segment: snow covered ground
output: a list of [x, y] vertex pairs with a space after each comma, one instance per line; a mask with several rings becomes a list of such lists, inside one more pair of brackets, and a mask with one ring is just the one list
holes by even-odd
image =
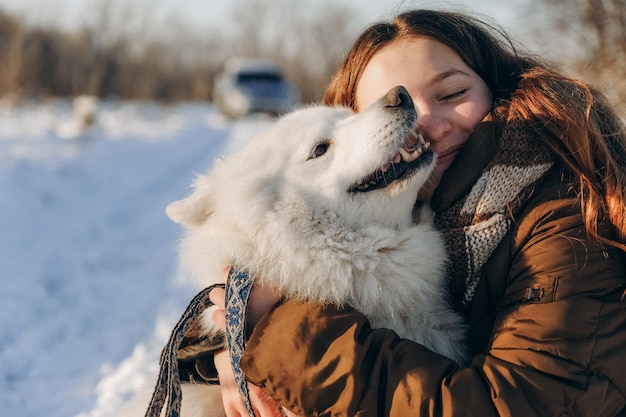
[[176, 246], [181, 230], [167, 218], [164, 212], [167, 203], [186, 196], [195, 174], [205, 172], [216, 158], [228, 152], [268, 123], [266, 118], [253, 118], [235, 123], [216, 115], [209, 104], [189, 103], [171, 106], [122, 102], [99, 102], [94, 123], [84, 132], [69, 100], [0, 107], [0, 416], [23, 417], [111, 417], [143, 382], [148, 372], [157, 368], [158, 355], [174, 323], [197, 289], [184, 272], [179, 271]]

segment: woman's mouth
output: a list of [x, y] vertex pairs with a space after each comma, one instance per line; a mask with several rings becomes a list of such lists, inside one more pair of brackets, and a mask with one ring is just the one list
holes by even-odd
[[437, 153], [437, 165], [447, 167], [452, 163], [460, 151], [462, 145], [458, 145], [441, 153]]

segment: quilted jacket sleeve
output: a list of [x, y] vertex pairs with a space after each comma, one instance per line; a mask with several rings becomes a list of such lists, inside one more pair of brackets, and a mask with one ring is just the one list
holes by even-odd
[[591, 243], [586, 239], [579, 212], [571, 200], [564, 199], [540, 204], [526, 214], [503, 248], [510, 258], [509, 271], [496, 279], [505, 280], [504, 292], [494, 305], [492, 330], [481, 351], [475, 353], [470, 365], [463, 367], [385, 329], [371, 329], [363, 315], [351, 310], [292, 301], [285, 302], [266, 315], [254, 330], [242, 362], [243, 369], [250, 381], [259, 385], [286, 407], [301, 415], [324, 416], [550, 416], [607, 416], [626, 415], [626, 307], [622, 299], [625, 283], [623, 254]]

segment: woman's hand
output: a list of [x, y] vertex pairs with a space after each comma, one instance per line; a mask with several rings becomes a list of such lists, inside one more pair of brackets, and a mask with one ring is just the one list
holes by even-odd
[[[268, 311], [280, 300], [280, 296], [270, 287], [260, 284], [255, 284], [252, 289], [249, 300], [246, 325], [249, 329], [253, 329], [256, 324], [264, 314]], [[224, 311], [225, 305], [225, 290], [218, 288], [214, 288], [209, 295], [210, 299], [218, 308], [213, 311], [212, 316], [213, 321], [225, 332], [225, 315]], [[228, 267], [223, 270], [222, 280], [225, 284], [230, 268]]]
[[[228, 351], [222, 351], [214, 355], [214, 361], [219, 377], [223, 403], [227, 417], [234, 417], [247, 416], [247, 412], [235, 380]], [[270, 288], [258, 286], [253, 288], [250, 298], [247, 324], [251, 329], [266, 311], [279, 301], [279, 297]], [[252, 406], [256, 415], [262, 417], [280, 417], [293, 414], [286, 412], [276, 402], [255, 385], [247, 383]], [[225, 290], [216, 287], [209, 295], [211, 300], [218, 308], [213, 311], [212, 320], [225, 331]], [[223, 280], [225, 283], [229, 268], [225, 268], [223, 275]]]
[[[220, 382], [220, 386], [224, 408], [228, 417], [248, 417], [248, 414], [237, 386], [231, 366], [229, 354], [227, 350], [214, 354], [214, 362], [219, 375]], [[283, 417], [285, 415], [278, 404], [258, 387], [248, 383], [248, 387], [251, 403], [256, 416], [263, 417]]]

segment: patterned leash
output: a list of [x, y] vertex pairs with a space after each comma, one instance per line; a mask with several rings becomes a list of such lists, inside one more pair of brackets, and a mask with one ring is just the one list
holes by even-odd
[[250, 417], [255, 417], [252, 407], [245, 377], [240, 367], [240, 361], [244, 351], [245, 327], [250, 293], [253, 283], [248, 274], [235, 268], [231, 268], [227, 281], [226, 292], [226, 305], [225, 309], [226, 321], [226, 339], [231, 358], [231, 363], [235, 378], [237, 384], [245, 406]]
[[165, 417], [180, 417], [180, 413], [182, 396], [177, 357], [177, 353], [183, 340], [184, 336], [196, 317], [213, 304], [208, 297], [213, 288], [226, 288], [226, 325], [227, 345], [231, 355], [231, 363], [238, 386], [248, 413], [250, 417], [254, 417], [245, 378], [239, 366], [240, 360], [243, 354], [246, 317], [248, 300], [252, 286], [252, 282], [247, 273], [231, 268], [227, 280], [227, 284], [215, 284], [203, 290], [194, 297], [175, 326], [161, 355], [160, 362], [160, 371], [150, 403], [144, 417], [160, 417], [166, 398], [168, 402]]

